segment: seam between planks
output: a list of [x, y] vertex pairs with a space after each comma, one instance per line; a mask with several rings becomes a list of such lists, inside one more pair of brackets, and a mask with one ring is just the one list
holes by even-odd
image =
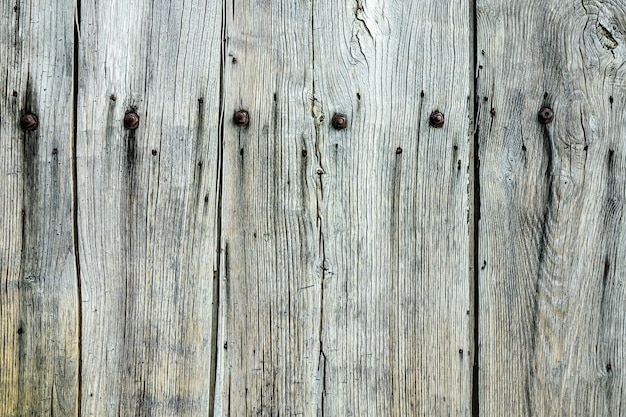
[[479, 144], [479, 132], [478, 107], [477, 103], [479, 75], [478, 68], [477, 25], [477, 16], [476, 12], [477, 0], [470, 0], [469, 5], [470, 45], [470, 85], [471, 95], [468, 109], [472, 121], [471, 125], [470, 144], [469, 197], [470, 218], [469, 225], [469, 254], [470, 302], [471, 325], [470, 337], [472, 346], [473, 356], [471, 390], [471, 408], [470, 413], [472, 417], [480, 417], [479, 388], [479, 271], [479, 223], [480, 219]]
[[78, 348], [77, 403], [76, 412], [78, 417], [82, 416], [82, 360], [83, 356], [82, 337], [82, 298], [81, 275], [79, 252], [78, 202], [77, 165], [77, 120], [78, 102], [77, 104], [79, 81], [79, 55], [80, 25], [81, 17], [80, 0], [75, 0], [74, 7], [73, 64], [73, 68], [72, 75], [73, 79], [72, 104], [72, 128], [71, 149], [72, 155], [71, 159], [72, 169], [72, 194], [73, 201], [72, 205], [74, 258], [75, 262], [77, 285], [77, 338]]

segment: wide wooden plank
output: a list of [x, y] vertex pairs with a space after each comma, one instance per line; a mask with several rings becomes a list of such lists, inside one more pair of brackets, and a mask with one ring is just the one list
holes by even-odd
[[[214, 323], [214, 286], [217, 269], [217, 215], [220, 153], [218, 143], [220, 126], [221, 4], [196, 0], [181, 2], [139, 0], [132, 3], [116, 0], [104, 2], [83, 2], [81, 13], [77, 132], [78, 208], [83, 317], [82, 416], [208, 416], [212, 407]], [[141, 119], [137, 130], [126, 130], [122, 124], [126, 112], [134, 110]]]
[[[479, 247], [480, 413], [486, 416], [626, 416], [626, 283], [626, 243], [624, 205], [626, 198], [626, 112], [626, 5], [622, 2], [586, 1], [479, 0], [477, 9], [480, 172], [480, 206]], [[555, 115], [552, 122], [542, 126], [537, 115], [542, 107], [551, 107]]]
[[[250, 112], [250, 125], [245, 128], [225, 123], [222, 256], [217, 401], [216, 415], [386, 415], [469, 415], [471, 393], [471, 357], [469, 287], [468, 192], [470, 77], [469, 5], [464, 1], [437, 5], [374, 1], [343, 4], [329, 1], [266, 4], [235, 1], [226, 11], [225, 115], [243, 107]], [[348, 128], [337, 132], [330, 126], [334, 112], [347, 114]], [[428, 119], [434, 109], [446, 113], [443, 129], [430, 128]]]
[[[74, 248], [72, 162], [72, 86], [74, 39], [74, 2], [70, 0], [47, 1], [33, 0], [19, 2], [2, 0], [0, 4], [0, 128], [0, 415], [13, 417], [30, 416], [76, 416], [79, 391], [78, 283]], [[25, 113], [36, 113], [39, 121], [39, 129], [28, 132], [21, 131], [19, 120]]]
[[[237, 0], [227, 3], [224, 84], [225, 113], [222, 233], [222, 263], [220, 285], [220, 297], [218, 373], [215, 416], [238, 416], [317, 415], [322, 387], [320, 342], [321, 284], [323, 261], [318, 218], [315, 131], [311, 110], [313, 95], [311, 3], [283, 0], [275, 2], [252, 2]], [[249, 112], [249, 127], [239, 127], [231, 121], [233, 113], [241, 108]]]
[[[471, 409], [472, 347], [470, 333], [470, 299], [468, 203], [468, 178], [471, 101], [471, 46], [469, 5], [467, 1], [411, 1], [391, 2], [380, 0], [345, 2], [314, 1], [315, 89], [314, 113], [318, 120], [315, 164], [323, 170], [316, 183], [324, 254], [322, 338], [324, 375], [323, 416], [468, 416]], [[335, 113], [347, 114], [348, 128], [338, 132], [327, 124]], [[429, 126], [430, 114], [438, 110], [445, 115], [445, 124], [439, 129]]]

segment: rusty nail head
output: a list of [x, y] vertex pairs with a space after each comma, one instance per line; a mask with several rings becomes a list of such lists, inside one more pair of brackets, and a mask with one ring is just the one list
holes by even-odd
[[233, 120], [233, 122], [238, 126], [245, 127], [249, 125], [249, 115], [248, 111], [244, 110], [239, 110], [234, 113]]
[[553, 111], [549, 108], [548, 107], [544, 107], [539, 111], [538, 115], [538, 119], [541, 124], [546, 124], [552, 122], [554, 115]]
[[337, 130], [342, 130], [346, 128], [347, 126], [347, 119], [346, 115], [339, 113], [335, 113], [332, 118], [331, 123], [332, 127]]
[[129, 130], [134, 130], [138, 128], [139, 126], [140, 119], [137, 113], [133, 112], [127, 112], [124, 117], [124, 127]]
[[30, 113], [27, 113], [22, 116], [20, 120], [20, 124], [21, 128], [25, 131], [33, 131], [37, 129], [38, 127], [39, 122], [38, 121], [38, 117], [34, 114]]
[[431, 113], [429, 120], [430, 126], [434, 128], [442, 128], [445, 122], [444, 114], [437, 110]]

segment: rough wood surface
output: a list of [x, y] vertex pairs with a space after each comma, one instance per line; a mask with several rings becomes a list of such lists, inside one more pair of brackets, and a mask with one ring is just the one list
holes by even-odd
[[[19, 2], [4, 0], [0, 2], [0, 184], [0, 415], [11, 417], [34, 416], [76, 416], [79, 382], [78, 292], [73, 235], [72, 172], [72, 86], [74, 35], [74, 1], [62, 0], [51, 2], [35, 0]], [[39, 129], [25, 134], [20, 128], [19, 120], [27, 112], [38, 114]]]
[[[172, 2], [143, 0], [98, 2], [0, 1], [0, 381], [0, 415], [5, 416], [296, 416], [470, 416], [472, 407], [473, 322], [478, 319], [478, 399], [473, 416], [626, 416], [626, 230], [623, 209], [626, 198], [626, 6], [617, 1], [493, 0], [424, 2], [371, 0]], [[19, 117], [31, 111], [39, 115], [40, 129], [27, 134], [19, 128]], [[123, 117], [135, 110], [141, 119], [137, 131], [123, 128]], [[240, 108], [250, 112], [250, 126], [236, 126], [231, 115]], [[544, 105], [555, 109], [552, 123], [540, 125], [536, 114]], [[441, 130], [429, 126], [429, 114], [438, 109], [446, 116]], [[346, 114], [347, 129], [331, 128], [334, 113]], [[473, 141], [474, 102], [477, 107], [477, 143]], [[472, 301], [475, 266], [479, 298]], [[481, 217], [474, 236], [473, 215]]]
[[[358, 1], [354, 3], [327, 1], [314, 1], [315, 88], [314, 115], [330, 120], [334, 113], [345, 113], [349, 121], [347, 130], [336, 131], [320, 123], [316, 132], [316, 163], [325, 173], [316, 179], [320, 235], [324, 251], [322, 343], [325, 374], [322, 404], [327, 416], [447, 416], [469, 416], [471, 399], [471, 351], [469, 303], [468, 188], [470, 85], [470, 38], [469, 5], [467, 1], [419, 2]], [[437, 109], [445, 115], [445, 124], [440, 130], [429, 126], [429, 115]]]
[[[626, 149], [624, 138], [626, 131], [626, 6], [623, 2], [585, 1], [531, 1], [481, 0], [477, 1], [480, 189], [481, 211], [479, 244], [480, 338], [479, 364], [480, 416], [626, 416], [626, 288], [624, 278], [626, 270], [626, 244], [624, 206], [626, 199]], [[537, 113], [544, 105], [554, 109], [554, 121], [544, 126], [538, 122]]]
[[[219, 164], [221, 7], [214, 2], [201, 1], [167, 2], [113, 0], [105, 2], [83, 2], [81, 11], [77, 124], [78, 217], [83, 311], [82, 416], [208, 416], [211, 409], [214, 339], [214, 276], [217, 270], [217, 219]], [[127, 110], [135, 109], [141, 119], [138, 130], [125, 130], [122, 121]]]
[[[225, 112], [222, 232], [223, 253], [221, 262], [218, 371], [215, 416], [239, 416], [316, 415], [322, 388], [319, 337], [320, 333], [322, 254], [317, 213], [315, 128], [311, 114], [313, 90], [311, 3], [284, 1], [274, 4], [236, 0], [227, 4], [226, 15], [224, 84]], [[231, 120], [234, 110], [245, 108], [250, 113], [250, 124], [245, 129], [234, 125]]]
[[[244, 129], [225, 123], [222, 256], [220, 296], [217, 415], [316, 415], [343, 416], [470, 415], [471, 353], [469, 302], [468, 187], [470, 79], [470, 27], [468, 3], [425, 4], [373, 1], [342, 4], [328, 1], [252, 5], [236, 0], [226, 10], [225, 116], [242, 107], [250, 110], [250, 126]], [[347, 114], [348, 129], [336, 132], [329, 126], [334, 112]], [[428, 119], [434, 109], [447, 114], [444, 129], [429, 128]]]

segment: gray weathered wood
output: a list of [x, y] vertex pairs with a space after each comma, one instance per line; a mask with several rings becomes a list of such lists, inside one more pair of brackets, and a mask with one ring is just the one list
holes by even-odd
[[[313, 90], [311, 3], [285, 1], [263, 4], [237, 0], [229, 3], [226, 12], [226, 40], [224, 78], [225, 115], [222, 230], [223, 249], [220, 286], [219, 345], [215, 416], [237, 416], [316, 415], [322, 388], [320, 356], [320, 332], [322, 257], [317, 208], [315, 128], [311, 114]], [[250, 114], [250, 125], [246, 129], [235, 126], [231, 120], [233, 111], [246, 108]]]
[[[325, 171], [317, 180], [321, 235], [325, 257], [322, 338], [326, 371], [323, 401], [325, 416], [466, 416], [470, 415], [472, 354], [470, 332], [468, 224], [468, 189], [470, 85], [470, 29], [468, 1], [420, 2], [359, 1], [352, 3], [330, 1], [314, 1], [315, 89], [314, 114], [330, 120], [334, 112], [348, 114], [349, 128], [340, 132], [329, 129], [327, 122], [317, 128], [315, 164]], [[436, 109], [446, 114], [443, 129], [429, 127], [429, 115]]]
[[[471, 392], [471, 349], [469, 303], [468, 190], [470, 79], [470, 40], [469, 5], [465, 2], [443, 4], [393, 3], [378, 1], [347, 3], [324, 1], [294, 3], [285, 1], [272, 6], [235, 1], [226, 11], [225, 115], [241, 107], [249, 109], [252, 121], [247, 129], [225, 123], [221, 297], [216, 415], [386, 415], [469, 415]], [[334, 111], [348, 114], [348, 129], [338, 132], [329, 127]], [[435, 108], [446, 113], [444, 129], [430, 129], [427, 118]]]
[[[62, 0], [53, 2], [34, 0], [17, 2], [4, 0], [0, 2], [0, 124], [0, 415], [12, 417], [53, 415], [58, 416], [76, 416], [79, 391], [78, 285], [73, 237], [72, 168], [72, 85], [74, 34], [74, 1]], [[19, 127], [20, 117], [27, 112], [37, 113], [40, 122], [38, 130], [26, 134]]]
[[[214, 332], [214, 276], [217, 270], [217, 215], [219, 162], [221, 7], [214, 2], [201, 1], [167, 2], [113, 0], [105, 2], [83, 2], [81, 13], [77, 132], [78, 212], [83, 319], [82, 406], [83, 416], [208, 416], [211, 409]], [[122, 123], [126, 110], [135, 109], [142, 119], [136, 132], [125, 130]]]
[[[626, 285], [626, 242], [624, 210], [626, 187], [625, 109], [626, 105], [626, 5], [622, 2], [584, 1], [477, 1], [480, 188], [481, 210], [479, 246], [480, 336], [479, 364], [480, 414], [487, 416], [626, 416]], [[554, 122], [544, 126], [538, 123], [537, 113], [544, 105], [554, 108]]]

